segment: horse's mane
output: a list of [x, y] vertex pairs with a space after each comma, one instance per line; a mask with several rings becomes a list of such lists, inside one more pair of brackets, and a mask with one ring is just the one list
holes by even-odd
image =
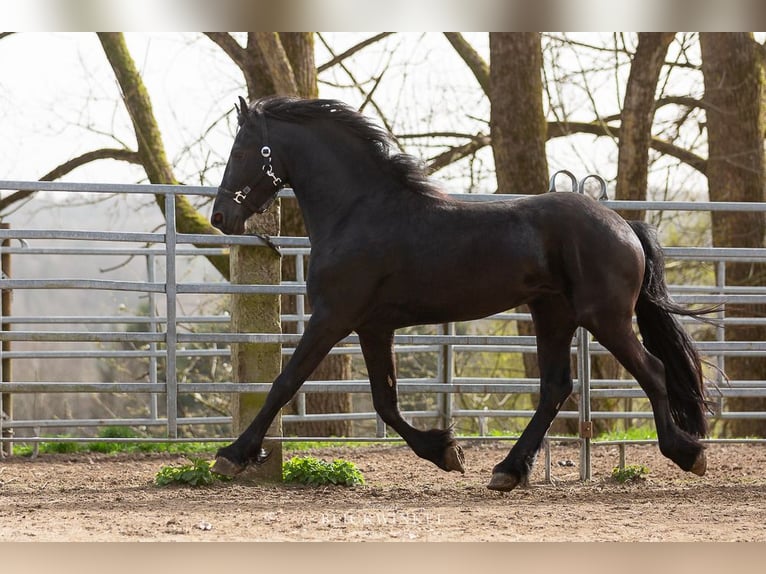
[[330, 120], [343, 127], [367, 145], [368, 151], [380, 164], [385, 166], [394, 179], [410, 190], [429, 195], [440, 194], [439, 190], [429, 179], [422, 163], [414, 157], [408, 154], [394, 152], [396, 143], [392, 135], [377, 125], [370, 119], [341, 101], [329, 99], [305, 99], [281, 96], [271, 96], [259, 100], [251, 106], [251, 111], [261, 111], [265, 116], [292, 122], [320, 119]]

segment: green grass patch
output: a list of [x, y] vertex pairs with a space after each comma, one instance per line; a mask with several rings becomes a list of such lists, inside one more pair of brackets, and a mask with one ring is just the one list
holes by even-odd
[[[80, 443], [70, 442], [51, 442], [49, 443], [40, 443], [39, 453], [48, 454], [54, 453], [59, 454], [69, 454], [81, 452], [84, 452], [86, 449], [84, 445]], [[70, 438], [64, 435], [59, 435], [51, 438], [59, 438], [63, 439]]]
[[[117, 426], [108, 426], [100, 430], [97, 436], [104, 439], [115, 438], [139, 438], [138, 433], [129, 427]], [[120, 451], [125, 447], [134, 446], [128, 443], [122, 443], [103, 441], [90, 443], [87, 448], [90, 452], [104, 453], [106, 454]]]
[[195, 487], [209, 485], [220, 480], [230, 480], [230, 478], [216, 473], [211, 470], [211, 462], [200, 458], [192, 458], [190, 464], [179, 466], [165, 466], [155, 475], [155, 483], [159, 486], [165, 486], [173, 484], [187, 485]]
[[615, 430], [606, 432], [601, 434], [596, 437], [596, 441], [626, 441], [649, 440], [657, 440], [657, 435], [655, 427], [651, 426], [641, 426], [639, 427], [632, 427], [626, 430]]
[[339, 448], [344, 447], [355, 448], [378, 447], [382, 445], [387, 446], [407, 444], [402, 440], [395, 440], [393, 441], [384, 441], [380, 442], [376, 441], [283, 441], [283, 449], [286, 451], [302, 451], [326, 448]]
[[644, 479], [645, 475], [649, 474], [649, 469], [643, 465], [628, 465], [623, 468], [618, 467], [614, 467], [612, 471], [612, 479], [620, 483], [635, 482]]
[[[349, 486], [362, 485], [365, 481], [361, 472], [354, 463], [340, 459], [336, 459], [331, 463], [311, 457], [295, 457], [283, 463], [282, 474], [285, 483], [295, 483], [312, 486], [330, 485]], [[211, 470], [213, 462], [199, 458], [190, 458], [190, 464], [178, 466], [164, 466], [156, 473], [154, 483], [159, 486], [175, 485], [186, 485], [195, 487], [209, 485], [217, 481], [231, 480], [230, 478], [216, 473]]]
[[361, 472], [354, 463], [340, 459], [336, 459], [331, 463], [311, 457], [295, 457], [283, 463], [282, 475], [284, 482], [316, 486], [332, 484], [333, 485], [352, 486], [364, 484], [364, 479]]
[[[37, 451], [41, 454], [62, 453], [66, 454], [91, 452], [104, 454], [135, 453], [160, 453], [185, 455], [196, 454], [213, 454], [222, 444], [211, 442], [192, 442], [176, 443], [154, 442], [117, 442], [105, 440], [88, 443], [72, 442], [40, 442]], [[14, 455], [30, 457], [34, 452], [34, 446], [15, 443], [14, 448]], [[126, 432], [110, 430], [104, 433], [99, 433], [99, 438], [136, 438], [140, 435], [124, 436]], [[62, 435], [50, 438], [66, 439], [71, 437]]]
[[214, 453], [221, 447], [221, 443], [211, 442], [186, 442], [182, 443], [146, 443], [124, 444], [120, 446], [125, 447], [130, 447], [129, 452], [156, 453], [181, 454], [185, 455], [192, 454], [210, 454]]

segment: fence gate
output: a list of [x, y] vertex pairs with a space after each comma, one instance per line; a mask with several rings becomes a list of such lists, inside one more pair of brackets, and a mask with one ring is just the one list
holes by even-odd
[[[198, 412], [197, 407], [234, 393], [267, 392], [271, 383], [239, 383], [231, 381], [230, 346], [236, 344], [280, 345], [283, 357], [291, 353], [306, 322], [304, 264], [311, 248], [306, 237], [282, 237], [226, 236], [176, 233], [174, 219], [176, 194], [213, 198], [217, 190], [208, 187], [0, 181], [0, 189], [79, 194], [163, 195], [168, 216], [164, 232], [145, 232], [138, 217], [135, 231], [0, 228], [3, 273], [0, 284], [3, 293], [0, 404], [3, 415], [0, 428], [5, 453], [13, 443], [88, 442], [105, 426], [124, 426], [138, 429], [140, 436], [109, 439], [118, 442], [230, 441], [233, 437], [231, 416], [217, 402], [210, 411]], [[461, 442], [518, 438], [513, 429], [525, 426], [540, 384], [521, 373], [472, 369], [477, 364], [487, 366], [512, 353], [535, 353], [535, 338], [515, 335], [515, 322], [530, 320], [529, 315], [510, 310], [482, 322], [398, 331], [395, 340], [400, 369], [399, 389], [405, 418], [426, 425], [456, 424]], [[683, 304], [721, 304], [720, 326], [711, 328], [688, 323], [706, 360], [725, 368], [726, 357], [766, 353], [765, 341], [727, 341], [726, 327], [739, 324], [764, 324], [762, 317], [727, 317], [727, 303], [766, 304], [766, 287], [738, 288], [726, 284], [725, 263], [732, 261], [766, 262], [766, 249], [728, 249], [687, 246], [665, 248], [668, 266], [693, 265], [705, 270], [696, 283], [670, 285], [675, 299]], [[606, 351], [582, 329], [572, 342], [572, 357], [577, 363], [575, 388], [580, 407], [562, 412], [559, 417], [576, 421], [577, 432], [547, 438], [545, 454], [550, 465], [549, 442], [568, 441], [581, 444], [580, 477], [589, 479], [591, 445], [616, 445], [624, 449], [625, 440], [606, 440], [593, 435], [599, 422], [622, 420], [625, 426], [652, 419], [644, 394], [633, 380], [592, 378], [590, 360]], [[232, 246], [268, 246], [278, 247], [282, 257], [296, 266], [297, 281], [271, 285], [237, 285], [199, 271], [205, 257], [226, 254]], [[350, 380], [309, 381], [300, 392], [342, 392], [354, 395], [354, 411], [349, 413], [305, 413], [299, 396], [297, 414], [284, 415], [283, 422], [343, 419], [354, 422], [353, 437], [284, 437], [278, 440], [392, 441], [370, 404], [368, 383], [361, 367]], [[232, 333], [225, 304], [204, 307], [235, 294], [287, 296], [296, 298], [295, 312], [281, 315], [281, 323], [294, 325], [293, 333]], [[48, 416], [20, 406], [45, 394], [60, 398], [65, 392], [135, 405], [133, 412], [114, 415], [106, 410], [95, 415]], [[62, 293], [86, 291], [95, 304], [99, 297], [129, 297], [136, 309], [91, 314], [64, 307], [56, 314], [33, 311], [39, 307], [28, 302], [60, 297]], [[719, 410], [713, 419], [742, 418], [766, 419], [766, 412], [738, 412], [728, 407], [729, 397], [766, 397], [766, 380], [724, 381], [719, 378], [711, 391]], [[693, 202], [606, 202], [609, 207], [672, 214], [741, 210], [766, 211], [766, 204], [716, 204]], [[29, 274], [27, 262], [35, 258], [74, 259], [78, 275]], [[88, 261], [106, 258], [131, 261], [131, 275], [118, 278]], [[95, 365], [98, 380], [66, 380], [66, 368], [48, 365]], [[358, 337], [350, 336], [332, 351], [351, 355], [353, 364], [362, 364]], [[603, 400], [619, 403], [619, 410], [604, 409]], [[15, 293], [14, 314], [4, 305]], [[474, 202], [496, 197], [460, 196]], [[528, 396], [525, 406], [515, 398]]]

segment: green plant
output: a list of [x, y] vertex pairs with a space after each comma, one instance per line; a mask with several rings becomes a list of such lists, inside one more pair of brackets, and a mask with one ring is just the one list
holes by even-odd
[[170, 466], [163, 467], [155, 476], [155, 485], [164, 486], [175, 483], [178, 484], [187, 484], [193, 486], [199, 486], [211, 484], [217, 480], [230, 480], [230, 478], [216, 473], [211, 470], [211, 463], [206, 460], [198, 458], [192, 458], [190, 464], [178, 467]]
[[68, 454], [80, 452], [84, 449], [80, 444], [71, 442], [55, 442], [53, 443], [48, 443], [40, 449], [40, 452], [47, 453], [51, 453]]
[[[311, 440], [313, 441], [285, 441], [282, 448], [286, 451], [305, 451], [315, 449], [352, 448], [371, 448], [380, 447], [381, 442], [369, 441], [344, 441], [342, 442], [334, 441]], [[385, 443], [387, 445], [406, 445], [405, 440], [390, 440]]]
[[612, 430], [599, 434], [596, 438], [597, 441], [632, 441], [657, 440], [656, 428], [652, 425], [645, 425], [643, 426], [634, 426], [624, 430]]
[[646, 474], [649, 474], [649, 469], [643, 465], [629, 465], [622, 468], [618, 467], [614, 467], [612, 471], [612, 478], [619, 483], [634, 482], [643, 479]]
[[340, 459], [336, 459], [331, 463], [311, 457], [294, 457], [283, 463], [283, 481], [308, 485], [323, 485], [327, 484], [351, 486], [364, 484], [364, 477], [354, 463]]
[[[98, 434], [98, 438], [138, 438], [138, 433], [129, 427], [119, 426], [107, 426], [100, 430]], [[92, 452], [105, 453], [111, 453], [121, 451], [130, 450], [132, 445], [115, 442], [95, 442], [88, 445], [88, 450]]]
[[[103, 441], [86, 444], [70, 442], [39, 442], [39, 452], [44, 454], [51, 453], [62, 453], [95, 452], [112, 454], [117, 453], [162, 453], [187, 455], [192, 454], [212, 454], [221, 446], [217, 442], [185, 442], [181, 443], [153, 442], [120, 443]], [[34, 446], [19, 444], [14, 446], [14, 455], [30, 457], [34, 451]], [[112, 433], [121, 431], [108, 431], [110, 436], [100, 436], [100, 438], [118, 438], [119, 436]], [[129, 436], [123, 436], [119, 438], [129, 438]], [[63, 436], [55, 438], [69, 438]]]
[[188, 454], [198, 454], [203, 453], [210, 454], [215, 453], [220, 446], [220, 443], [210, 442], [195, 442], [169, 443], [162, 442], [158, 443], [138, 443], [134, 445], [123, 445], [130, 446], [138, 452], [151, 453]]
[[[81, 443], [73, 442], [60, 442], [42, 442], [38, 444], [38, 452], [41, 454], [69, 454], [81, 452], [86, 448]], [[71, 438], [69, 435], [53, 435], [48, 438], [66, 439]], [[34, 450], [33, 447], [29, 447], [28, 451], [31, 456]]]

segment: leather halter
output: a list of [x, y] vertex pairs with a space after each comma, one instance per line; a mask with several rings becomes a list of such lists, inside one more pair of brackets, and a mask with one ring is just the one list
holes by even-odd
[[[272, 162], [272, 150], [268, 143], [268, 128], [265, 116], [260, 108], [255, 110], [258, 122], [261, 127], [263, 147], [259, 150], [263, 160], [262, 171], [264, 175], [270, 177], [273, 185], [275, 189], [275, 193], [261, 205], [253, 208], [254, 213], [263, 214], [271, 205], [275, 201], [277, 192], [287, 184], [283, 180], [274, 173]], [[246, 186], [240, 190], [233, 191], [225, 188], [220, 187], [218, 193], [229, 198], [236, 203], [240, 205], [247, 202], [248, 196], [252, 190], [251, 186]], [[253, 186], [260, 181], [260, 176], [254, 183]]]

